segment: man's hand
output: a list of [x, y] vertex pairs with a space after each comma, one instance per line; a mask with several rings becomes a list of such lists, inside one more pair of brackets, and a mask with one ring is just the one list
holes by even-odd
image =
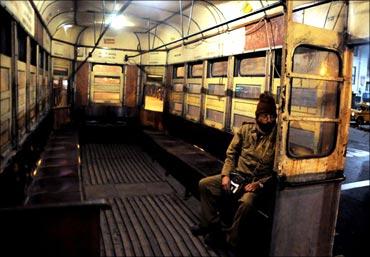
[[244, 191], [247, 192], [254, 192], [261, 188], [262, 188], [261, 183], [257, 182], [253, 182], [251, 183], [250, 183], [246, 185], [245, 184]]
[[222, 189], [226, 191], [229, 191], [230, 189], [230, 180], [229, 176], [226, 175], [222, 177]]

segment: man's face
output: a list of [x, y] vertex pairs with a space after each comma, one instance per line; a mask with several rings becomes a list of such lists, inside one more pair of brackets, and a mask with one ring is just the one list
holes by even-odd
[[257, 118], [257, 122], [260, 128], [263, 132], [270, 132], [274, 127], [276, 123], [276, 115], [265, 113], [260, 113]]

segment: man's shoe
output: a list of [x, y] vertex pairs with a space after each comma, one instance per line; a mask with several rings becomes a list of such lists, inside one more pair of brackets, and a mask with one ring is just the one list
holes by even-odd
[[203, 227], [199, 225], [195, 225], [191, 227], [190, 226], [190, 230], [192, 234], [192, 235], [196, 236], [200, 236], [205, 235], [209, 233], [209, 229], [205, 227]]

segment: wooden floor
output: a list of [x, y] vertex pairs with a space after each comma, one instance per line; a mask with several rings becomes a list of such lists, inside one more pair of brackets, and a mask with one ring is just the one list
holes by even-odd
[[101, 256], [233, 256], [228, 252], [218, 249], [209, 249], [203, 242], [202, 237], [193, 237], [189, 230], [190, 226], [198, 223], [199, 202], [192, 197], [184, 201], [184, 187], [170, 176], [166, 176], [166, 171], [154, 160], [137, 145], [131, 144], [88, 144], [82, 145], [82, 173], [84, 188], [87, 199], [105, 198], [110, 202], [112, 209], [103, 212], [101, 218], [102, 237], [101, 248]]

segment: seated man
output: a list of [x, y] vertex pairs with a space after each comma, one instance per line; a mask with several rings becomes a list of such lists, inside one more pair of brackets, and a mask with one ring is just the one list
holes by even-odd
[[[233, 138], [226, 152], [226, 159], [221, 174], [204, 178], [199, 182], [199, 186], [201, 205], [201, 224], [191, 228], [193, 235], [204, 235], [206, 244], [213, 245], [217, 245], [225, 240], [224, 234], [230, 246], [236, 247], [240, 238], [241, 226], [252, 216], [251, 213], [256, 210], [256, 204], [261, 196], [270, 191], [273, 177], [274, 152], [276, 137], [276, 105], [273, 97], [267, 92], [260, 95], [256, 111], [256, 123], [243, 124]], [[241, 194], [237, 195], [238, 201], [238, 207], [230, 225], [226, 229], [223, 225], [219, 214], [223, 212], [221, 203], [224, 195], [229, 196], [227, 201], [232, 201], [230, 190], [230, 173], [235, 171], [243, 174], [249, 178], [249, 183], [243, 186]]]

